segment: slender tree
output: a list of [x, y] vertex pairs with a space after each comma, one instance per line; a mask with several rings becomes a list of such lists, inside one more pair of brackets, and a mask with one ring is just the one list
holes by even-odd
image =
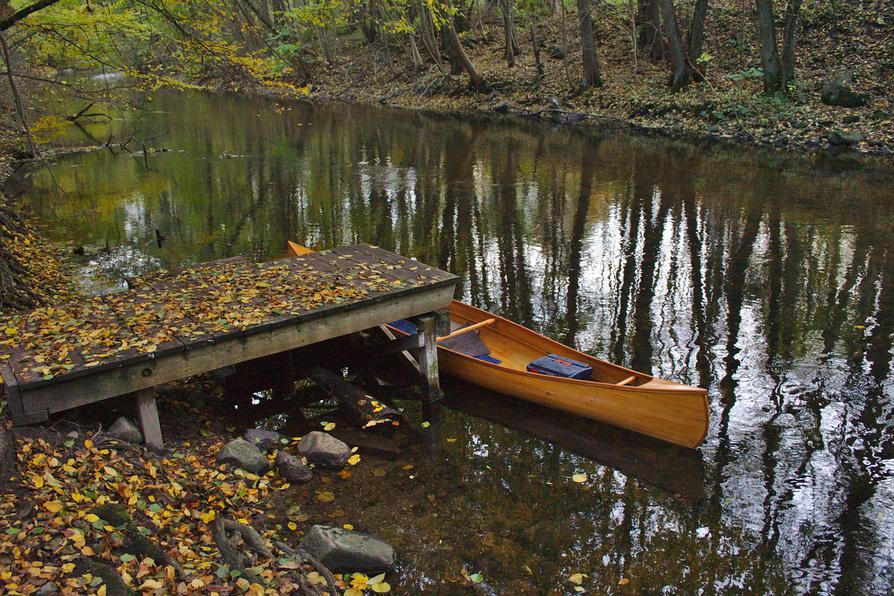
[[774, 93], [782, 89], [783, 79], [782, 70], [777, 47], [772, 0], [755, 0], [757, 13], [759, 40], [760, 54], [763, 71], [763, 77], [764, 89], [766, 93]]
[[590, 11], [589, 0], [577, 0], [578, 16], [580, 30], [582, 54], [583, 54], [583, 70], [582, 87], [600, 87], [603, 83], [596, 53], [596, 49], [593, 20]]
[[[454, 65], [460, 66], [469, 76], [469, 84], [471, 88], [480, 91], [486, 90], [488, 86], [471, 61], [463, 47], [455, 26], [454, 17], [450, 15], [444, 28], [444, 32], [445, 38], [450, 47], [451, 55]], [[448, 0], [446, 3], [448, 9], [452, 8], [452, 3]]]
[[660, 0], [662, 19], [667, 37], [670, 57], [673, 71], [671, 86], [675, 92], [688, 84], [691, 78], [691, 71], [686, 49], [684, 45], [674, 10], [673, 0]]

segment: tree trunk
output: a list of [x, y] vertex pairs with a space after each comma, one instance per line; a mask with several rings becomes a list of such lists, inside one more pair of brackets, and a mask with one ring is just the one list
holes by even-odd
[[578, 15], [581, 39], [581, 45], [583, 57], [583, 76], [581, 84], [583, 88], [594, 87], [600, 87], [603, 83], [600, 72], [595, 47], [594, 25], [589, 8], [589, 0], [577, 0]]
[[702, 79], [704, 66], [699, 60], [703, 53], [704, 31], [704, 26], [708, 5], [708, 0], [696, 0], [690, 24], [687, 42], [690, 62], [690, 67], [694, 68], [694, 77], [697, 81]]
[[770, 95], [780, 90], [782, 86], [782, 75], [776, 40], [772, 0], [755, 0], [757, 12], [760, 51], [763, 73], [764, 91]]
[[438, 67], [441, 67], [442, 61], [439, 46], [432, 16], [429, 9], [424, 3], [420, 2], [419, 7], [420, 13], [421, 35], [423, 43]]
[[520, 52], [514, 28], [512, 13], [512, 0], [501, 0], [501, 4], [504, 24], [505, 42], [505, 57], [509, 67], [515, 66], [515, 58]]
[[802, 0], [789, 0], [786, 8], [785, 17], [785, 25], [783, 37], [782, 56], [783, 84], [791, 83], [795, 77], [795, 63], [796, 35], [799, 21], [799, 17]]
[[[487, 89], [487, 84], [478, 72], [466, 53], [454, 25], [453, 17], [447, 18], [447, 25], [445, 29], [445, 36], [450, 47], [452, 60], [457, 64], [461, 65], [462, 69], [466, 71], [469, 76], [469, 84], [472, 89], [482, 91]], [[450, 7], [451, 3], [448, 1], [446, 6]]]
[[676, 18], [673, 4], [673, 0], [660, 0], [660, 4], [663, 24], [666, 32], [672, 68], [673, 69], [671, 85], [674, 91], [678, 91], [689, 83], [691, 75], [686, 52]]
[[659, 0], [638, 0], [639, 42], [638, 46], [648, 49], [650, 59], [654, 62], [661, 60], [664, 56], [664, 42], [661, 33], [661, 18], [659, 4]]
[[418, 49], [414, 33], [407, 34], [408, 42], [408, 48], [413, 66], [414, 71], [422, 70], [424, 62]]

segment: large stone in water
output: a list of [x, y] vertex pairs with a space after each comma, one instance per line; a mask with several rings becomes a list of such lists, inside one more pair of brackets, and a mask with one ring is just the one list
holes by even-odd
[[216, 458], [217, 464], [229, 464], [255, 474], [262, 474], [266, 472], [269, 466], [268, 462], [263, 452], [253, 444], [241, 438], [238, 438], [226, 444], [217, 454]]
[[282, 446], [281, 442], [282, 436], [279, 432], [262, 429], [247, 429], [244, 434], [245, 440], [252, 443], [261, 449], [266, 450], [271, 450]]
[[345, 466], [350, 455], [350, 449], [348, 445], [326, 433], [321, 431], [313, 431], [304, 436], [298, 444], [298, 453], [306, 458], [309, 462], [336, 469], [340, 469]]
[[139, 444], [143, 442], [143, 436], [141, 431], [137, 425], [129, 419], [122, 416], [115, 421], [105, 434], [110, 437], [121, 441], [135, 444]]
[[314, 525], [301, 542], [301, 547], [333, 571], [345, 571], [382, 572], [388, 571], [394, 564], [395, 555], [392, 547], [379, 539], [365, 533], [350, 531], [330, 526]]
[[285, 479], [290, 482], [301, 483], [307, 483], [312, 477], [312, 472], [307, 466], [303, 464], [299, 458], [284, 451], [278, 451], [275, 462], [278, 473]]

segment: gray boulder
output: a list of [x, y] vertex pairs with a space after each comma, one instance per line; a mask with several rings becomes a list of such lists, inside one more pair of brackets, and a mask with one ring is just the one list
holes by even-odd
[[143, 436], [139, 427], [130, 419], [122, 416], [115, 421], [105, 434], [110, 437], [121, 441], [135, 444], [139, 444], [143, 442]]
[[301, 547], [332, 571], [386, 572], [393, 566], [395, 558], [394, 550], [390, 545], [370, 535], [329, 526], [314, 525], [301, 541]]
[[253, 444], [241, 438], [238, 438], [226, 444], [217, 454], [216, 458], [217, 464], [229, 464], [255, 474], [262, 474], [266, 472], [269, 466], [264, 453]]
[[307, 483], [312, 477], [312, 472], [307, 466], [303, 464], [299, 458], [284, 451], [278, 451], [275, 461], [278, 474], [289, 482], [300, 483]]
[[828, 135], [829, 144], [841, 146], [849, 146], [858, 144], [863, 139], [862, 135], [855, 133], [839, 131], [835, 131]]
[[309, 462], [330, 468], [339, 469], [345, 466], [350, 455], [350, 449], [348, 445], [326, 433], [321, 431], [313, 431], [304, 436], [298, 445], [298, 453], [306, 458]]
[[247, 429], [244, 434], [244, 439], [249, 442], [252, 443], [262, 450], [271, 450], [282, 446], [281, 442], [282, 436], [279, 432], [262, 429]]
[[853, 82], [853, 76], [850, 70], [844, 70], [837, 74], [834, 79], [826, 82], [823, 86], [821, 92], [821, 96], [822, 102], [828, 105], [847, 107], [859, 107], [865, 105], [869, 98], [864, 94], [854, 92], [852, 88]]

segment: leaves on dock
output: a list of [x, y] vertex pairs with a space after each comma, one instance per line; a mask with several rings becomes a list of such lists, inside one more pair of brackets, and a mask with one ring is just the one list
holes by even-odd
[[265, 325], [281, 323], [315, 311], [430, 282], [437, 278], [424, 275], [416, 263], [412, 269], [403, 267], [405, 260], [389, 261], [358, 251], [315, 254], [258, 265], [240, 261], [207, 264], [175, 273], [161, 271], [137, 280], [133, 290], [68, 302], [0, 320], [0, 361], [8, 361], [20, 383], [48, 380], [74, 371], [138, 357], [152, 357], [155, 353], [192, 346], [202, 341], [216, 341], [234, 333], [250, 333]]

